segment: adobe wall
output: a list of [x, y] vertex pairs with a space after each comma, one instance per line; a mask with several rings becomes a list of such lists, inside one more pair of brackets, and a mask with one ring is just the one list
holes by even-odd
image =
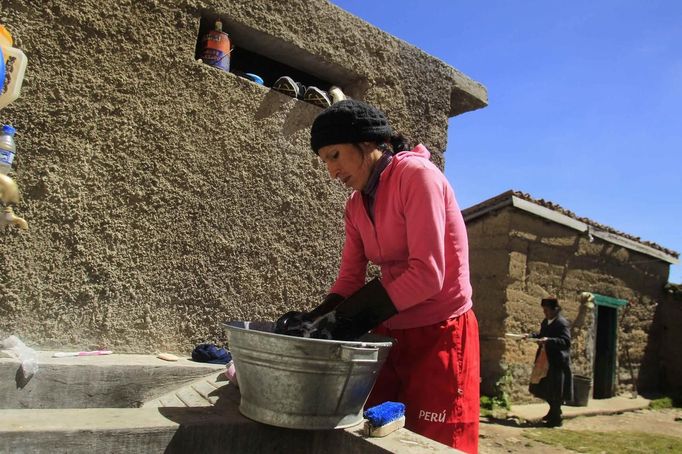
[[661, 390], [665, 391], [682, 398], [682, 294], [677, 292], [665, 296], [657, 308], [656, 317], [656, 328], [660, 335], [659, 346], [659, 376]]
[[15, 333], [32, 347], [59, 349], [105, 347], [121, 352], [187, 351], [197, 343], [222, 340], [221, 322], [230, 319], [272, 319], [283, 311], [316, 305], [336, 275], [343, 233], [342, 212], [346, 191], [331, 182], [309, 149], [309, 127], [319, 108], [195, 61], [194, 55], [201, 15], [220, 15], [236, 42], [343, 87], [353, 97], [362, 98], [384, 109], [398, 129], [429, 146], [442, 167], [448, 117], [486, 105], [485, 88], [445, 64], [322, 0], [255, 1], [251, 0], [182, 1], [132, 0], [67, 1], [3, 0], [2, 19], [29, 60], [21, 98], [0, 113], [2, 120], [17, 127], [17, 180], [24, 199], [14, 210], [29, 221], [30, 231], [6, 230], [0, 238], [0, 337]]
[[[595, 238], [591, 241], [587, 236], [579, 234], [574, 230], [520, 211], [513, 211], [510, 224], [510, 237], [509, 284], [506, 291], [507, 320], [505, 329], [509, 332], [537, 332], [543, 317], [539, 299], [552, 295], [558, 296], [563, 309], [563, 314], [571, 324], [573, 373], [591, 377], [595, 334], [594, 319], [595, 309], [589, 308], [579, 296], [580, 292], [590, 292], [627, 300], [629, 305], [619, 311], [617, 391], [631, 390], [632, 384], [631, 369], [638, 382], [639, 390], [657, 387], [657, 370], [656, 349], [659, 343], [657, 330], [651, 329], [657, 304], [661, 301], [663, 288], [668, 276], [668, 264], [653, 258]], [[514, 396], [517, 401], [529, 399], [527, 387], [536, 347], [533, 343], [508, 341], [504, 360], [510, 369], [514, 385]]]
[[504, 375], [506, 368], [503, 362], [506, 344], [504, 339], [505, 321], [508, 316], [507, 308], [504, 304], [506, 287], [508, 283], [509, 255], [509, 228], [511, 219], [509, 210], [505, 210], [475, 219], [467, 223], [467, 229], [469, 245], [470, 272], [473, 291], [474, 311], [479, 323], [481, 359], [481, 393], [485, 395], [497, 395], [497, 381]]

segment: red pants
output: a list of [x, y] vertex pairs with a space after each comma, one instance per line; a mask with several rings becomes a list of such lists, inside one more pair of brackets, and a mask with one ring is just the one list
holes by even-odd
[[474, 312], [470, 310], [460, 316], [434, 325], [409, 329], [391, 330], [381, 327], [373, 331], [378, 334], [394, 338], [397, 342], [392, 348], [366, 404], [366, 408], [388, 401], [403, 402], [406, 406], [406, 428], [421, 435], [468, 453], [478, 453], [480, 364], [478, 324]]

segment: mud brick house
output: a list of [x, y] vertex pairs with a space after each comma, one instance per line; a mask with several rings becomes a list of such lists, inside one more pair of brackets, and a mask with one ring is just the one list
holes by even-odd
[[666, 295], [657, 311], [657, 317], [659, 333], [659, 377], [661, 390], [671, 394], [682, 401], [682, 284], [674, 284], [670, 283], [666, 285]]
[[[675, 306], [665, 302], [672, 296], [664, 289], [668, 281], [669, 266], [678, 262], [678, 253], [580, 217], [550, 202], [535, 199], [521, 192], [508, 191], [463, 211], [469, 234], [471, 270], [477, 316], [480, 322], [482, 362], [482, 393], [493, 395], [506, 386], [516, 401], [528, 400], [527, 386], [536, 344], [505, 338], [505, 333], [536, 332], [543, 318], [539, 299], [552, 295], [559, 298], [565, 316], [572, 324], [572, 357], [574, 373], [591, 378], [593, 398], [605, 398], [636, 386], [638, 390], [655, 389], [680, 380], [679, 341], [679, 315], [680, 303]], [[678, 346], [672, 347], [675, 338]]]
[[[318, 303], [337, 273], [343, 233], [343, 208], [347, 193], [330, 179], [309, 148], [310, 125], [321, 108], [270, 89], [282, 74], [325, 91], [335, 84], [352, 98], [364, 100], [384, 109], [398, 131], [430, 148], [435, 163], [443, 167], [449, 118], [487, 105], [486, 88], [443, 62], [323, 0], [212, 0], [208, 1], [106, 0], [84, 2], [65, 0], [3, 0], [1, 20], [29, 59], [21, 97], [1, 112], [3, 121], [17, 128], [16, 180], [24, 198], [15, 211], [29, 222], [28, 232], [7, 229], [0, 237], [0, 335], [16, 334], [30, 346], [62, 350], [106, 346], [119, 352], [188, 351], [198, 342], [220, 341], [223, 320], [268, 320], [292, 308], [309, 308]], [[219, 17], [233, 44], [229, 73], [198, 61], [201, 39]], [[261, 85], [239, 75], [253, 72], [265, 80]]]

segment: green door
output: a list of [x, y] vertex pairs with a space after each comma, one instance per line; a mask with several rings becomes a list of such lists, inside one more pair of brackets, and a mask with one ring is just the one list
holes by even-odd
[[618, 308], [624, 306], [627, 301], [601, 295], [594, 294], [596, 306], [596, 330], [593, 387], [593, 398], [600, 399], [613, 397], [615, 393], [616, 383], [617, 351], [618, 323]]

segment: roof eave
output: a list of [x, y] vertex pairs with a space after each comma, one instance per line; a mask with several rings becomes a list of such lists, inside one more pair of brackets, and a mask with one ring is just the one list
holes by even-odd
[[542, 218], [571, 228], [581, 233], [585, 233], [594, 237], [658, 259], [671, 264], [675, 264], [679, 263], [679, 259], [672, 255], [616, 234], [598, 229], [593, 226], [551, 209], [516, 196], [509, 192], [507, 197], [503, 198], [497, 202], [477, 210], [475, 206], [463, 211], [464, 219], [467, 222], [482, 216], [490, 212], [509, 206], [514, 207]]

